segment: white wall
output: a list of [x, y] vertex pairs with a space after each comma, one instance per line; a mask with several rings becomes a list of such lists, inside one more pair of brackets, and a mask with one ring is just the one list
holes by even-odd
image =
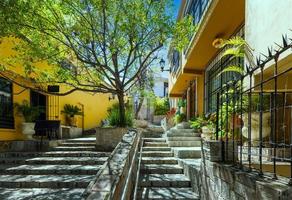
[[168, 82], [168, 79], [163, 77], [155, 77], [154, 80], [154, 86], [153, 91], [154, 89], [154, 94], [159, 97], [164, 97], [164, 82]]
[[268, 47], [273, 47], [275, 50], [277, 47], [274, 42], [282, 45], [282, 34], [287, 34], [288, 37], [292, 38], [292, 32], [288, 29], [292, 29], [292, 0], [246, 0], [246, 9], [245, 30], [245, 34], [246, 40], [251, 46], [255, 50], [253, 55], [258, 56], [260, 52], [267, 55]]

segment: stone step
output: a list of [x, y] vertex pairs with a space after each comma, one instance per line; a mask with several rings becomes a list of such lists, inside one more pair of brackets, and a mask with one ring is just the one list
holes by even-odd
[[167, 140], [170, 141], [201, 141], [201, 137], [195, 137], [191, 136], [193, 137], [189, 136], [191, 137], [186, 137], [182, 136], [180, 137], [177, 136], [173, 137], [167, 137]]
[[144, 145], [146, 147], [151, 147], [149, 146], [156, 147], [166, 147], [169, 145], [165, 142], [145, 142]]
[[0, 187], [11, 188], [86, 188], [90, 182], [90, 181], [94, 180], [95, 175], [0, 175]]
[[100, 165], [104, 163], [107, 159], [109, 157], [37, 157], [35, 158], [4, 158], [0, 159], [0, 164], [50, 164], [69, 165], [81, 165], [79, 164], [88, 165]]
[[171, 147], [200, 147], [201, 145], [201, 141], [168, 141], [168, 145]]
[[162, 200], [178, 199], [185, 200], [198, 200], [200, 199], [198, 195], [199, 194], [194, 193], [190, 187], [185, 188], [161, 187], [145, 187], [138, 191], [138, 199], [149, 200], [149, 199]]
[[175, 127], [170, 129], [166, 132], [169, 133], [193, 133], [196, 131], [193, 129], [179, 129]]
[[59, 145], [61, 146], [75, 146], [73, 147], [80, 146], [95, 146], [96, 144], [97, 143], [89, 142], [64, 142]]
[[79, 146], [75, 147], [71, 146], [59, 146], [49, 149], [52, 151], [96, 151], [96, 150], [95, 146]]
[[50, 174], [54, 175], [58, 174], [59, 175], [74, 175], [72, 174], [79, 175], [95, 175], [102, 165], [21, 165], [17, 166], [13, 165], [1, 165], [0, 168], [0, 174], [4, 174], [23, 175], [50, 175]]
[[10, 200], [27, 200], [31, 199], [38, 200], [73, 200], [82, 199], [82, 193], [86, 190], [82, 188], [75, 189], [63, 188], [56, 189], [46, 188], [31, 188], [27, 189], [13, 188], [0, 188], [0, 195], [1, 199]]
[[145, 164], [141, 167], [142, 173], [147, 174], [183, 174], [183, 168], [178, 165], [164, 164]]
[[142, 157], [171, 157], [173, 156], [173, 152], [169, 151], [164, 151], [166, 152], [162, 151], [146, 151], [142, 152]]
[[110, 152], [101, 152], [83, 151], [54, 151], [50, 152], [10, 152], [0, 153], [0, 158], [15, 157], [105, 157], [110, 155]]
[[164, 138], [144, 138], [142, 139], [146, 142], [166, 142], [166, 139]]
[[141, 150], [146, 151], [171, 151], [171, 148], [169, 147], [143, 147], [143, 149]]
[[200, 137], [201, 133], [189, 132], [182, 132], [177, 131], [173, 132], [166, 132], [166, 136], [169, 137]]
[[145, 164], [177, 164], [178, 162], [176, 158], [172, 157], [142, 157], [142, 163]]
[[190, 158], [201, 158], [201, 147], [173, 147], [172, 150], [174, 152], [174, 156], [178, 158], [183, 158], [181, 159]]
[[140, 180], [139, 185], [142, 187], [191, 187], [191, 183], [190, 181], [185, 175], [181, 174], [144, 174]]
[[78, 143], [82, 142], [83, 143], [95, 143], [96, 141], [96, 137], [88, 137], [84, 138], [80, 138], [68, 139], [63, 142], [67, 142], [74, 143], [74, 142]]

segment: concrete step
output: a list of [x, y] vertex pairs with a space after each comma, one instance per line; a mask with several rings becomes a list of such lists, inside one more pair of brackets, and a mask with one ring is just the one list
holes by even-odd
[[58, 174], [59, 175], [74, 175], [72, 174], [79, 175], [95, 175], [102, 165], [21, 165], [17, 166], [13, 165], [1, 165], [0, 168], [0, 174], [27, 175], [50, 175], [50, 174], [54, 175]]
[[71, 146], [59, 146], [49, 149], [52, 151], [96, 151], [96, 150], [95, 146], [73, 146], [75, 147]]
[[174, 156], [177, 158], [183, 158], [181, 159], [192, 158], [201, 158], [201, 147], [173, 147], [172, 150], [174, 152]]
[[148, 200], [150, 199], [161, 200], [179, 199], [184, 200], [199, 200], [199, 198], [198, 194], [194, 193], [191, 188], [187, 187], [188, 188], [184, 188], [162, 187], [143, 187], [138, 193], [138, 194], [139, 199]]
[[171, 148], [169, 147], [143, 147], [143, 151], [171, 151]]
[[176, 158], [170, 157], [142, 157], [142, 164], [177, 164], [178, 162]]
[[156, 147], [166, 147], [169, 145], [165, 142], [145, 142], [144, 145], [146, 147], [151, 147], [149, 146]]
[[168, 145], [171, 147], [200, 147], [201, 145], [201, 141], [168, 141]]
[[144, 138], [142, 139], [146, 142], [166, 142], [166, 139], [164, 138]]
[[164, 151], [166, 152], [162, 151], [146, 151], [142, 152], [142, 157], [171, 157], [173, 156], [173, 152], [169, 151]]
[[22, 157], [20, 158], [27, 157], [105, 157], [110, 155], [110, 152], [101, 152], [83, 151], [53, 151], [51, 152], [10, 152], [0, 153], [0, 158], [15, 157]]
[[194, 136], [190, 137], [192, 136], [186, 137], [182, 136], [180, 137], [176, 136], [174, 137], [167, 137], [167, 140], [170, 141], [201, 141], [201, 137], [192, 137]]
[[79, 164], [88, 165], [100, 165], [104, 163], [107, 159], [109, 157], [37, 157], [35, 158], [4, 158], [0, 159], [0, 164], [47, 164], [76, 165], [81, 165]]
[[86, 143], [95, 143], [96, 141], [96, 137], [87, 137], [83, 138], [80, 138], [68, 139], [63, 142], [67, 142], [74, 143], [72, 142], [81, 143], [79, 142]]
[[166, 132], [166, 136], [169, 137], [200, 137], [201, 133], [189, 132], [185, 132], [176, 131], [172, 132]]
[[196, 131], [193, 129], [188, 129], [190, 128], [186, 129], [179, 129], [175, 127], [170, 129], [166, 132], [169, 133], [193, 133]]
[[89, 142], [64, 142], [59, 145], [61, 146], [75, 146], [73, 147], [80, 146], [95, 146], [96, 144], [97, 143]]
[[182, 174], [144, 174], [141, 178], [139, 184], [142, 187], [191, 187], [191, 183], [189, 179], [185, 176]]
[[11, 188], [86, 188], [90, 182], [94, 179], [95, 175], [0, 175], [0, 187]]
[[145, 164], [141, 167], [142, 173], [147, 174], [183, 174], [183, 168], [178, 165], [164, 164]]
[[28, 189], [10, 188], [0, 188], [0, 195], [1, 199], [10, 200], [27, 200], [31, 199], [38, 200], [78, 200], [83, 198], [81, 196], [85, 189], [79, 189], [81, 188], [76, 189], [62, 188], [57, 189], [45, 188], [32, 188]]

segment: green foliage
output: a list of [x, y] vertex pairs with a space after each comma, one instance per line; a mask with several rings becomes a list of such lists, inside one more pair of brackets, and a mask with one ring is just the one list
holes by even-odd
[[154, 104], [154, 110], [155, 108], [154, 113], [156, 115], [166, 115], [166, 113], [170, 110], [170, 106], [168, 98], [162, 98], [156, 97]]
[[174, 118], [176, 124], [178, 124], [186, 120], [186, 115], [183, 113], [179, 113], [181, 114], [176, 114]]
[[192, 128], [196, 130], [202, 130], [200, 129], [204, 126], [206, 126], [211, 129], [215, 127], [216, 120], [216, 116], [214, 115], [210, 115], [206, 117], [204, 116], [199, 116], [191, 120], [190, 119], [191, 127]]
[[69, 104], [65, 104], [63, 110], [60, 112], [62, 113], [66, 115], [66, 116], [73, 117], [77, 115], [81, 115], [84, 113], [82, 113], [80, 108], [78, 106]]
[[182, 108], [186, 107], [186, 100], [184, 99], [179, 99], [178, 104], [178, 106], [179, 108], [184, 107]]
[[[108, 120], [110, 125], [113, 126], [120, 126], [121, 123], [120, 116], [119, 104], [117, 102], [115, 105], [114, 103], [112, 107], [108, 109], [108, 115], [107, 120]], [[125, 114], [125, 120], [126, 126], [131, 127], [133, 126], [133, 117], [134, 119], [132, 107], [130, 105], [126, 105]]]
[[22, 104], [15, 103], [14, 106], [16, 109], [17, 114], [18, 114], [24, 117], [25, 122], [34, 122], [37, 118], [39, 115], [41, 111], [41, 109], [37, 107], [31, 106], [29, 102], [26, 100], [25, 99], [22, 103]]

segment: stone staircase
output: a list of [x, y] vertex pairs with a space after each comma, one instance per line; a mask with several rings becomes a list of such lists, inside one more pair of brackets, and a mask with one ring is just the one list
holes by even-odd
[[58, 199], [62, 200], [81, 199], [81, 196], [87, 186], [94, 178], [101, 166], [107, 159], [109, 153], [105, 152], [97, 152], [95, 149], [95, 138], [90, 137], [86, 138], [81, 138], [65, 140], [59, 146], [51, 148], [49, 152], [12, 152], [0, 153], [0, 199], [14, 200], [29, 199]]
[[201, 140], [200, 133], [196, 133], [192, 128], [191, 130], [189, 123], [185, 122], [184, 122], [180, 124], [179, 124], [167, 131], [166, 130], [165, 136], [167, 140], [168, 145], [171, 147], [174, 153], [175, 157], [180, 158], [185, 158], [183, 159], [190, 158], [200, 158], [201, 156]]
[[144, 144], [142, 152], [141, 168], [140, 175], [139, 187], [137, 195], [137, 199], [153, 199], [158, 200], [175, 199], [185, 199], [183, 200], [191, 199], [189, 200], [199, 199], [198, 195], [193, 192], [191, 186], [191, 182], [184, 174], [183, 168], [178, 165], [178, 162], [170, 148], [164, 138], [144, 138]]

